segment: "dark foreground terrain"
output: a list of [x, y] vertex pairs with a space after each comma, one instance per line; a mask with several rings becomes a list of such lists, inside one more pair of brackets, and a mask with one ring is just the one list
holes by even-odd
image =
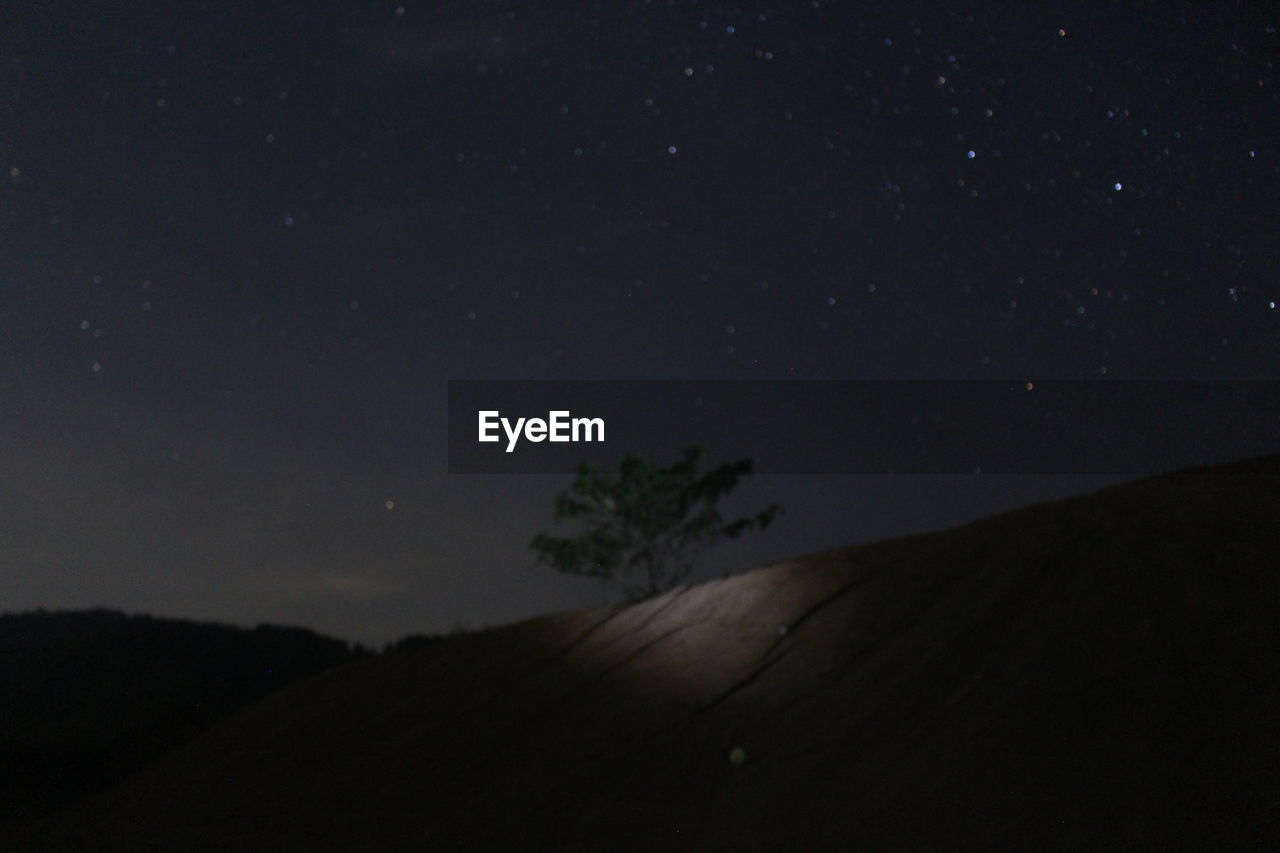
[[100, 610], [0, 614], [0, 822], [46, 815], [118, 781], [214, 723], [288, 683], [357, 657], [363, 651], [304, 629], [263, 624], [253, 629]]
[[640, 605], [549, 616], [458, 638], [417, 653], [365, 658], [293, 684], [218, 725], [122, 784], [45, 822], [0, 832], [0, 849], [76, 851], [578, 850], [1125, 849], [1265, 849], [1280, 839], [1280, 638], [1280, 456], [1233, 466], [1176, 473], [999, 516], [952, 530], [817, 554], [665, 595]]

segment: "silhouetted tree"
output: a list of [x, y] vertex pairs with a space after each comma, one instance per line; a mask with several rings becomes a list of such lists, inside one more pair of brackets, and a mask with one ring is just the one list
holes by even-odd
[[590, 465], [581, 465], [571, 491], [558, 495], [555, 511], [556, 521], [579, 521], [585, 526], [577, 536], [562, 538], [539, 534], [530, 543], [539, 561], [562, 572], [600, 579], [618, 585], [628, 600], [640, 600], [670, 589], [689, 575], [702, 551], [722, 538], [735, 538], [751, 528], [767, 529], [781, 510], [775, 503], [755, 515], [726, 523], [715, 505], [752, 471], [752, 460], [742, 458], [699, 475], [698, 468], [707, 450], [693, 445], [685, 450], [681, 460], [663, 469], [632, 454], [623, 459], [617, 472], [603, 472]]

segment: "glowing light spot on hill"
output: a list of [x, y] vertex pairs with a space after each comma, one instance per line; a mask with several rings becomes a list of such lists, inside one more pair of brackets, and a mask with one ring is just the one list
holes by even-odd
[[731, 764], [738, 766], [742, 765], [746, 760], [746, 751], [741, 747], [734, 747], [729, 753], [728, 757]]
[[384, 504], [385, 508], [389, 511], [394, 509], [396, 503], [392, 500], [386, 500]]

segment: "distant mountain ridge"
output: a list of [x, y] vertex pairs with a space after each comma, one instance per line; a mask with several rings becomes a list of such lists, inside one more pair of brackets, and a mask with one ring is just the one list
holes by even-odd
[[1177, 472], [1003, 514], [949, 530], [813, 554], [664, 595], [640, 604], [556, 614], [462, 636], [415, 652], [370, 658], [299, 681], [216, 726], [119, 785], [45, 822], [0, 833], [0, 847], [38, 851], [214, 851], [629, 850], [1270, 849], [1280, 834], [1280, 630], [1280, 455], [1234, 465]]
[[356, 658], [360, 650], [302, 628], [264, 625], [251, 629], [97, 609], [84, 611], [39, 611], [0, 615], [0, 798], [0, 821], [46, 814], [124, 777], [222, 718], [294, 680]]

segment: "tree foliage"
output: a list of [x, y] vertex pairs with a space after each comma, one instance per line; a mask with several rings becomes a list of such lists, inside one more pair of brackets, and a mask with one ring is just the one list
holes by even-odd
[[600, 579], [618, 586], [628, 600], [640, 600], [662, 592], [685, 580], [706, 548], [723, 538], [735, 538], [751, 528], [767, 529], [782, 509], [775, 503], [755, 515], [726, 522], [717, 507], [719, 500], [734, 489], [742, 477], [751, 475], [753, 461], [744, 458], [700, 474], [698, 470], [707, 450], [694, 445], [672, 467], [660, 467], [631, 454], [622, 460], [616, 472], [604, 472], [590, 465], [580, 466], [571, 490], [557, 496], [555, 520], [579, 522], [583, 529], [574, 537], [559, 537], [539, 533], [530, 543], [540, 563], [550, 565], [562, 572]]

